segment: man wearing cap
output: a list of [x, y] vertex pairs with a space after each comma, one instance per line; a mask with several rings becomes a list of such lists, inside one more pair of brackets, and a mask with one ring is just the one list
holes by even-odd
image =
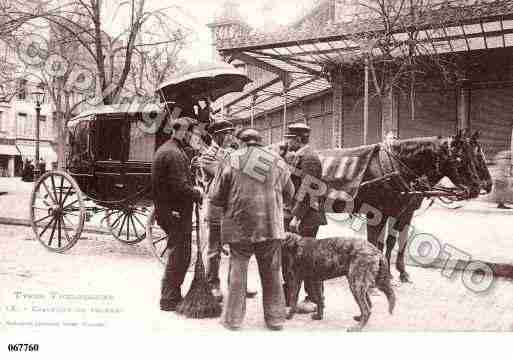
[[230, 262], [229, 287], [222, 324], [229, 329], [237, 329], [241, 327], [245, 314], [246, 289], [248, 264], [252, 254], [256, 255], [263, 292], [264, 319], [268, 328], [274, 330], [281, 330], [285, 317], [285, 299], [281, 281], [281, 239], [285, 237], [283, 203], [291, 200], [294, 192], [294, 188], [287, 165], [277, 154], [266, 150], [261, 146], [261, 137], [255, 129], [244, 129], [238, 136], [241, 142], [241, 148], [231, 153], [228, 160], [224, 162], [213, 183], [214, 187], [210, 194], [210, 199], [213, 204], [223, 208], [222, 239], [230, 245]]
[[[211, 145], [202, 153], [198, 159], [198, 164], [204, 175], [207, 183], [206, 192], [209, 193], [212, 181], [217, 172], [222, 161], [233, 149], [235, 142], [233, 135], [235, 129], [230, 121], [222, 119], [215, 122], [208, 127], [208, 131], [212, 137]], [[220, 288], [219, 269], [221, 254], [221, 225], [222, 209], [213, 205], [207, 200], [207, 220], [209, 227], [209, 239], [207, 275], [207, 279], [213, 294], [219, 301], [222, 301], [222, 294]]]
[[[287, 142], [289, 152], [287, 157], [287, 161], [290, 166], [295, 169], [292, 173], [292, 179], [296, 193], [296, 197], [292, 207], [285, 208], [285, 227], [287, 231], [295, 232], [304, 237], [316, 238], [319, 226], [327, 224], [322, 201], [320, 198], [311, 200], [308, 191], [304, 194], [303, 198], [298, 198], [300, 187], [305, 176], [311, 176], [319, 181], [322, 177], [322, 165], [319, 157], [309, 144], [310, 127], [303, 123], [295, 123], [288, 126], [288, 131], [285, 135]], [[312, 300], [310, 295], [312, 286], [309, 281], [305, 281], [305, 289], [307, 296], [304, 302], [299, 304], [298, 308], [304, 312], [312, 312], [316, 310], [316, 307]]]
[[191, 242], [193, 202], [201, 202], [202, 192], [200, 187], [195, 187], [190, 168], [190, 159], [186, 152], [194, 123], [192, 119], [184, 117], [173, 120], [171, 124], [172, 131], [171, 138], [162, 144], [156, 151], [152, 165], [152, 192], [155, 208], [157, 222], [166, 233], [168, 237], [168, 246], [170, 253], [162, 280], [160, 306], [162, 311], [174, 311], [182, 299], [181, 287], [191, 259]]

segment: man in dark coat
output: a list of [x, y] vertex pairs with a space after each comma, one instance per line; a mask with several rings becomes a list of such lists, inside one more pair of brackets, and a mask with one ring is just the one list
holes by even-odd
[[191, 239], [193, 203], [201, 201], [202, 192], [199, 187], [195, 187], [190, 167], [190, 160], [186, 152], [194, 120], [187, 118], [178, 118], [172, 125], [172, 137], [161, 145], [155, 154], [152, 166], [152, 190], [156, 210], [157, 222], [168, 236], [169, 256], [162, 281], [160, 307], [163, 311], [174, 311], [182, 299], [181, 286], [191, 261]]
[[[307, 191], [303, 198], [298, 198], [302, 181], [307, 176], [311, 176], [316, 179], [321, 180], [322, 176], [322, 165], [319, 157], [309, 144], [310, 127], [302, 123], [296, 123], [288, 126], [288, 131], [284, 136], [287, 140], [287, 150], [289, 151], [286, 157], [288, 165], [300, 171], [292, 171], [292, 180], [294, 184], [296, 196], [292, 208], [285, 208], [285, 227], [287, 231], [295, 232], [304, 237], [316, 238], [319, 226], [327, 224], [322, 202], [320, 198], [312, 202]], [[311, 301], [312, 285], [309, 281], [305, 281], [305, 289], [307, 296], [304, 302], [299, 305], [300, 310], [307, 312], [312, 312], [316, 310], [316, 305]]]

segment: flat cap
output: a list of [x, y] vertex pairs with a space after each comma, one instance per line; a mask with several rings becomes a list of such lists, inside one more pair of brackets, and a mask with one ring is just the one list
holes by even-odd
[[236, 137], [241, 141], [247, 144], [256, 144], [261, 145], [262, 143], [262, 138], [259, 132], [256, 130], [252, 128], [247, 128], [240, 131], [236, 134]]
[[219, 133], [230, 131], [235, 131], [235, 129], [232, 122], [224, 119], [222, 119], [213, 123], [208, 127], [208, 131], [210, 134], [214, 134]]
[[177, 118], [170, 120], [170, 124], [172, 129], [175, 130], [188, 130], [193, 126], [197, 124], [197, 120], [194, 119], [190, 117], [184, 117], [186, 116]]
[[311, 128], [307, 125], [303, 123], [293, 123], [287, 127], [287, 133], [283, 136], [285, 137], [289, 137], [302, 136], [310, 133], [311, 132]]

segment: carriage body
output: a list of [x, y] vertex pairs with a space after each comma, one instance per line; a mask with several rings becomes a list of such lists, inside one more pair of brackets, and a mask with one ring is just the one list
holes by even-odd
[[170, 136], [163, 130], [162, 122], [165, 116], [159, 107], [145, 105], [145, 111], [128, 111], [122, 108], [110, 106], [103, 106], [80, 115], [70, 121], [67, 126], [69, 151], [66, 160], [66, 171], [74, 178], [82, 192], [90, 199], [98, 205], [109, 208], [115, 208], [126, 203], [134, 205], [147, 206], [151, 205], [151, 164], [156, 148]]
[[166, 261], [167, 236], [156, 224], [151, 193], [151, 166], [156, 149], [171, 136], [166, 126], [166, 113], [157, 105], [128, 104], [124, 105], [96, 107], [93, 111], [85, 112], [70, 120], [67, 125], [67, 140], [66, 167], [65, 171], [49, 171], [35, 182], [31, 200], [30, 218], [36, 238], [48, 249], [55, 252], [65, 252], [75, 245], [81, 235], [85, 222], [90, 221], [92, 225], [106, 226], [114, 237], [125, 244], [136, 244], [147, 238], [151, 249], [162, 262]]

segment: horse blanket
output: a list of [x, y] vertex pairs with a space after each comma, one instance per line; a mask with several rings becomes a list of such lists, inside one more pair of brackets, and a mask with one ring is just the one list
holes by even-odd
[[[321, 161], [323, 172], [321, 180], [327, 185], [328, 191], [333, 190], [342, 191], [349, 195], [353, 200], [357, 195], [365, 173], [374, 154], [378, 152], [380, 148], [379, 144], [367, 145], [351, 148], [331, 149], [321, 150], [317, 151]], [[279, 143], [268, 146], [267, 148], [279, 154]]]
[[359, 188], [363, 180], [366, 171], [372, 158], [379, 150], [379, 143], [372, 145], [367, 145], [353, 148], [341, 149], [330, 149], [318, 151], [319, 156], [321, 160], [323, 171], [322, 180], [330, 189], [346, 192], [353, 200], [358, 193]]

